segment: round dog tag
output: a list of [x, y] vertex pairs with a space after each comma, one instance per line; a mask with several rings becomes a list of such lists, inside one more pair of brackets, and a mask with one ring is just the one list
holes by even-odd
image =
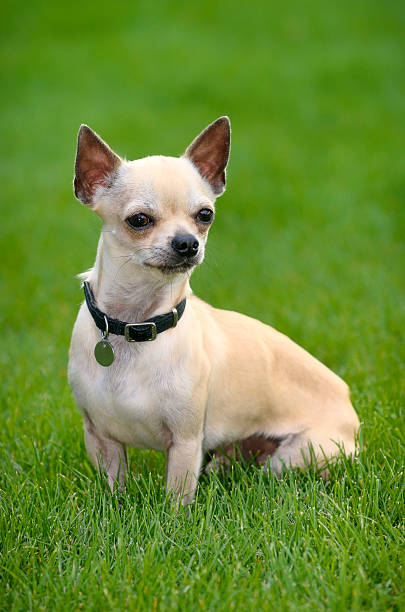
[[106, 367], [111, 365], [114, 360], [114, 350], [111, 344], [107, 340], [103, 339], [97, 343], [94, 350], [94, 354], [96, 359], [99, 364]]

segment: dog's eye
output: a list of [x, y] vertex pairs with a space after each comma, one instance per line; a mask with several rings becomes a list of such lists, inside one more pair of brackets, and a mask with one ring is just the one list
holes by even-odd
[[203, 208], [197, 213], [196, 218], [199, 222], [207, 224], [212, 222], [213, 218], [213, 212], [212, 210], [207, 208]]
[[152, 223], [152, 219], [146, 215], [141, 213], [130, 216], [126, 219], [126, 223], [131, 227], [137, 229], [143, 229], [147, 227]]

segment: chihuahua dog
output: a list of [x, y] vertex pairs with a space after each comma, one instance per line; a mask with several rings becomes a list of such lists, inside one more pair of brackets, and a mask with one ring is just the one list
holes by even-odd
[[285, 467], [306, 467], [313, 459], [320, 468], [342, 451], [349, 455], [355, 452], [355, 437], [359, 424], [345, 382], [286, 336], [258, 321], [238, 313], [216, 309], [192, 295], [189, 282], [192, 270], [203, 261], [207, 235], [215, 214], [215, 199], [224, 192], [226, 168], [230, 150], [230, 121], [223, 116], [208, 126], [191, 144], [182, 157], [152, 156], [130, 162], [121, 158], [88, 126], [82, 125], [79, 130], [74, 185], [76, 197], [100, 216], [103, 224], [94, 267], [80, 277], [84, 282], [86, 301], [82, 304], [74, 327], [69, 356], [69, 380], [77, 404], [83, 415], [86, 449], [93, 464], [106, 472], [111, 487], [125, 485], [127, 467], [125, 445], [164, 451], [166, 458], [167, 489], [185, 504], [193, 499], [205, 451], [217, 451], [215, 464], [225, 461], [236, 443], [243, 457], [251, 457], [278, 476]]

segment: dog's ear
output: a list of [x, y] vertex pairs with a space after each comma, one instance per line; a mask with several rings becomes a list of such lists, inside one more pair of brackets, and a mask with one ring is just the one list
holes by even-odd
[[230, 149], [230, 137], [231, 131], [229, 118], [225, 116], [219, 118], [208, 126], [190, 145], [187, 149], [184, 155], [189, 160], [195, 165], [202, 177], [206, 179], [210, 184], [212, 189], [217, 196], [222, 194], [225, 188], [225, 171], [228, 161]]
[[76, 198], [85, 204], [91, 206], [97, 187], [101, 186], [107, 188], [111, 185], [114, 174], [122, 161], [98, 135], [86, 125], [82, 124], [78, 133], [77, 150], [75, 166], [74, 190]]

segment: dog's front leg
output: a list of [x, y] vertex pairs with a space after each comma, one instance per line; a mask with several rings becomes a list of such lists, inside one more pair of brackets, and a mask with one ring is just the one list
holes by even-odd
[[105, 471], [107, 475], [109, 485], [112, 491], [117, 484], [120, 490], [124, 489], [127, 470], [127, 464], [124, 446], [120, 443], [97, 432], [89, 419], [85, 415], [83, 418], [84, 426], [85, 444], [87, 452], [95, 468], [101, 472]]
[[182, 504], [185, 505], [189, 503], [193, 500], [200, 470], [202, 461], [202, 439], [200, 436], [190, 439], [173, 441], [167, 453], [167, 465], [166, 469], [167, 479], [167, 490], [175, 495], [177, 499], [181, 499]]

